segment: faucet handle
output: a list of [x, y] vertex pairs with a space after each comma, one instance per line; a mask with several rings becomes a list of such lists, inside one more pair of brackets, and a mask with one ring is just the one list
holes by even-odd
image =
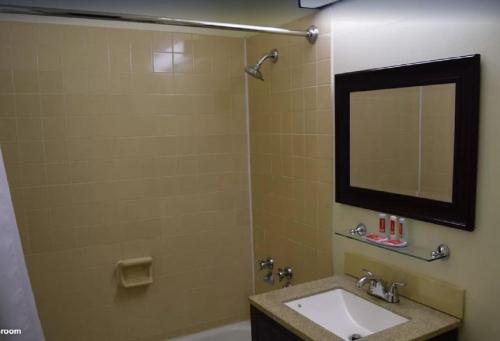
[[287, 278], [289, 281], [292, 280], [293, 276], [293, 271], [291, 267], [289, 266], [287, 266], [282, 269], [283, 268], [279, 268], [277, 273], [279, 278], [279, 281], [281, 281], [285, 278]]
[[260, 270], [263, 270], [267, 268], [267, 269], [272, 270], [274, 265], [274, 261], [273, 258], [269, 257], [267, 259], [261, 260], [259, 262], [259, 266]]
[[400, 287], [405, 287], [406, 285], [406, 283], [399, 282], [395, 282], [391, 284], [390, 289], [391, 292], [397, 291], [397, 288]]
[[399, 282], [393, 282], [390, 286], [388, 294], [389, 294], [389, 298], [391, 303], [395, 303], [399, 302], [399, 296], [398, 287], [405, 287], [406, 285], [405, 283]]
[[377, 277], [374, 273], [367, 269], [364, 269], [363, 267], [362, 271], [365, 277], [366, 276], [375, 278]]

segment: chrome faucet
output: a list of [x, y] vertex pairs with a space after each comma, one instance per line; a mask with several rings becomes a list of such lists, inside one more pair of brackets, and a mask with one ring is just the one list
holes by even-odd
[[390, 303], [399, 303], [399, 296], [398, 287], [403, 287], [406, 285], [405, 283], [395, 282], [388, 286], [387, 283], [368, 270], [363, 269], [364, 276], [359, 279], [356, 284], [356, 288], [361, 288], [369, 282], [368, 294], [382, 299]]
[[285, 277], [288, 281], [291, 281], [293, 278], [293, 269], [289, 266], [287, 266], [282, 269], [283, 268], [279, 268], [277, 273], [279, 278], [280, 283]]
[[270, 257], [269, 257], [264, 260], [260, 260], [259, 263], [260, 270], [263, 270], [267, 268], [267, 269], [272, 270], [274, 266], [274, 259]]

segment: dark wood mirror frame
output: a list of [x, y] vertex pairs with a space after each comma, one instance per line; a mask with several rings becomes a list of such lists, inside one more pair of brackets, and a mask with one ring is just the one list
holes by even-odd
[[[335, 101], [336, 167], [336, 202], [370, 209], [470, 231], [474, 230], [478, 139], [480, 78], [480, 54], [468, 56], [354, 72], [335, 75]], [[447, 202], [350, 186], [350, 92], [364, 91], [437, 84], [456, 83], [455, 102], [455, 123], [452, 202]]]

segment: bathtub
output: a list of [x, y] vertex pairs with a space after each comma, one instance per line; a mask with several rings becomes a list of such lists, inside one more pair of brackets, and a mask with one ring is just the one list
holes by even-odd
[[251, 341], [251, 332], [250, 321], [243, 321], [237, 323], [231, 324], [216, 328], [208, 330], [198, 333], [180, 337], [169, 339], [171, 341]]

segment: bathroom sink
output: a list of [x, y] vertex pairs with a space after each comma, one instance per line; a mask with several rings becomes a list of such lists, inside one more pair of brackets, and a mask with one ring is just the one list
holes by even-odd
[[326, 292], [291, 301], [285, 303], [286, 305], [300, 314], [345, 340], [355, 340], [368, 335], [390, 328], [408, 321], [409, 320], [378, 306], [342, 289], [335, 289]]

